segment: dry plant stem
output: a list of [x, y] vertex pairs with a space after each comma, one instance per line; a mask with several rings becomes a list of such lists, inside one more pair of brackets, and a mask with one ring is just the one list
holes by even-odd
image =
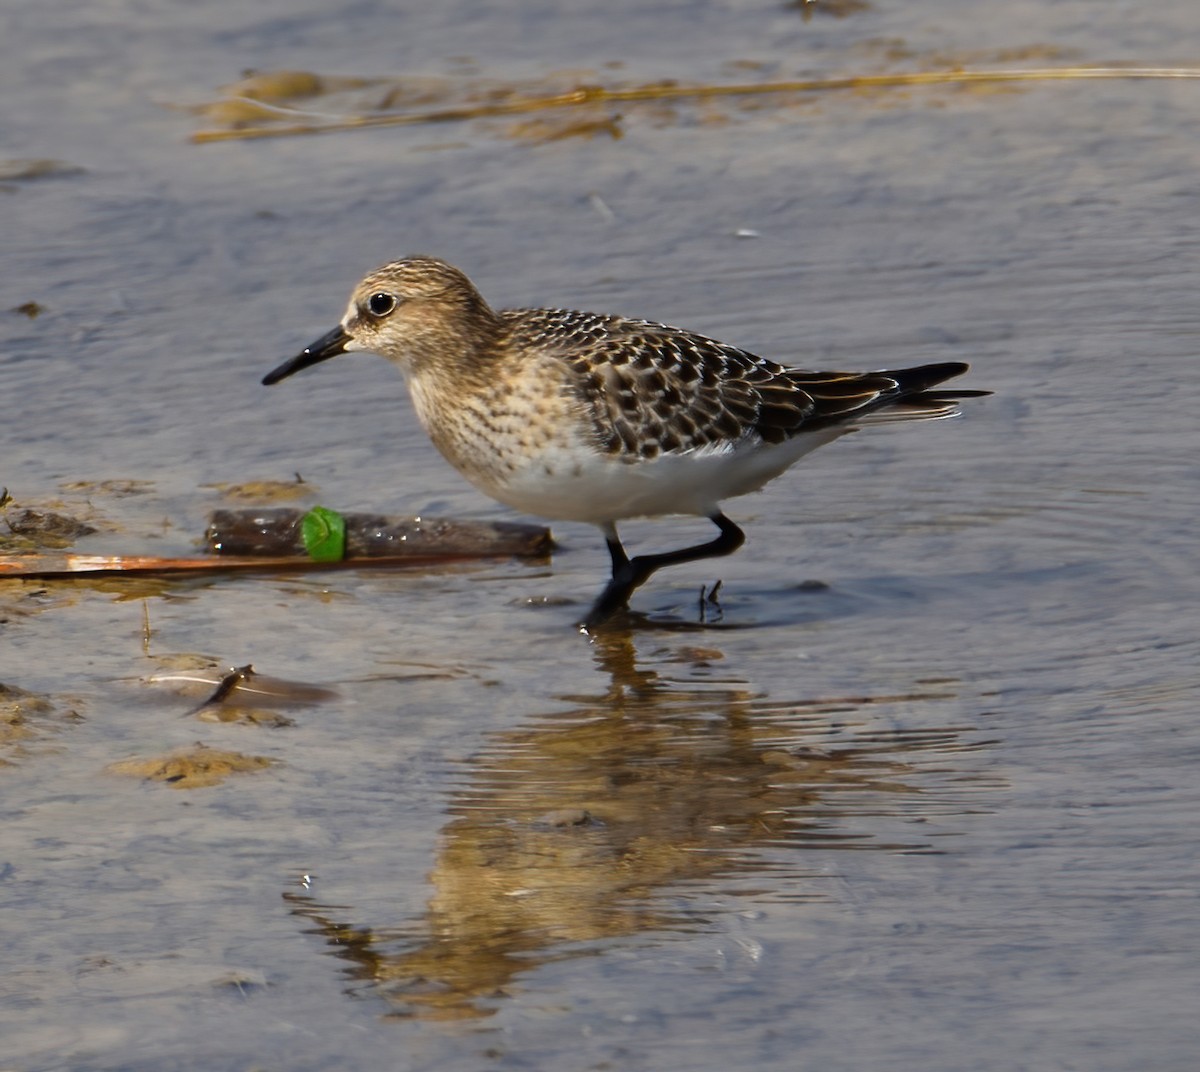
[[1200, 79], [1200, 68], [1077, 67], [988, 71], [939, 71], [839, 77], [750, 84], [683, 86], [655, 85], [611, 90], [600, 87], [582, 87], [563, 94], [512, 101], [508, 103], [451, 108], [400, 114], [360, 115], [330, 122], [302, 123], [285, 126], [199, 131], [190, 136], [194, 143], [314, 134], [374, 127], [443, 123], [607, 103], [678, 99], [696, 99], [769, 94], [948, 84], [967, 84], [1090, 79]]
[[28, 554], [0, 556], [0, 579], [11, 578], [55, 577], [102, 573], [123, 573], [219, 572], [250, 569], [263, 571], [294, 570], [299, 571], [338, 568], [369, 568], [393, 566], [423, 566], [459, 561], [512, 557], [502, 551], [494, 554], [453, 553], [418, 555], [359, 557], [330, 562], [322, 562], [294, 556], [233, 556], [171, 557], [79, 554]]

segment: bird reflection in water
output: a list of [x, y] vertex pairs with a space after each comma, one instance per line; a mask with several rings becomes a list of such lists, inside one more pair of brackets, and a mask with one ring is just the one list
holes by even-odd
[[[549, 961], [595, 953], [591, 943], [650, 931], [704, 927], [705, 918], [689, 909], [684, 884], [704, 883], [705, 912], [711, 914], [714, 892], [732, 893], [732, 878], [757, 873], [760, 896], [783, 884], [789, 900], [820, 897], [825, 856], [806, 871], [800, 850], [807, 848], [929, 852], [929, 843], [880, 838], [870, 831], [879, 818], [953, 814], [977, 808], [978, 775], [953, 768], [948, 757], [983, 747], [973, 727], [893, 728], [955, 698], [949, 682], [904, 694], [775, 701], [717, 671], [718, 650], [679, 650], [680, 676], [638, 667], [631, 633], [615, 632], [594, 639], [594, 660], [610, 682], [603, 694], [563, 696], [569, 707], [496, 735], [491, 745], [467, 762], [463, 784], [454, 791], [431, 880], [434, 892], [423, 915], [401, 927], [363, 928], [345, 922], [346, 908], [320, 905], [306, 895], [285, 895], [350, 965], [346, 973], [392, 1003], [395, 1015], [450, 1019], [491, 1015], [521, 975]], [[922, 752], [935, 758], [937, 771], [920, 766]]]

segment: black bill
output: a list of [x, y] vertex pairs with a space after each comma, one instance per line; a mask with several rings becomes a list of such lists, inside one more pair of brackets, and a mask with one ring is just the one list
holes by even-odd
[[285, 362], [266, 375], [261, 382], [265, 385], [272, 385], [308, 367], [344, 353], [350, 337], [340, 325], [303, 350], [299, 355]]

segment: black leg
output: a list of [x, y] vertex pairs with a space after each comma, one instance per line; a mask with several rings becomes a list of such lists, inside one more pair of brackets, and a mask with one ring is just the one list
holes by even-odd
[[586, 629], [600, 624], [626, 605], [631, 594], [662, 567], [731, 554], [743, 544], [745, 537], [741, 529], [722, 513], [718, 512], [709, 518], [720, 530], [720, 535], [709, 542], [671, 552], [629, 558], [620, 542], [614, 525], [606, 528], [606, 540], [612, 561], [612, 578], [595, 602], [583, 624]]
[[612, 576], [616, 577], [618, 572], [629, 567], [630, 561], [617, 535], [615, 526], [611, 526], [611, 530], [606, 535], [606, 541], [612, 562]]

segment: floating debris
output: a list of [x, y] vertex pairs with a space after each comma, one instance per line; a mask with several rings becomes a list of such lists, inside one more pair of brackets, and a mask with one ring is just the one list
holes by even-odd
[[74, 700], [65, 703], [0, 682], [0, 766], [7, 765], [28, 752], [29, 746], [55, 729], [61, 724], [79, 721], [82, 716], [74, 709], [78, 702]]
[[798, 10], [801, 14], [804, 21], [808, 23], [814, 14], [839, 18], [862, 13], [871, 9], [873, 5], [867, 0], [788, 0], [784, 5], [785, 9]]
[[82, 174], [86, 169], [60, 160], [45, 158], [20, 159], [0, 160], [0, 181], [14, 181]]
[[202, 685], [215, 688], [203, 701], [186, 712], [187, 716], [215, 714], [215, 721], [233, 721], [244, 715], [246, 720], [272, 726], [289, 724], [289, 720], [265, 716], [261, 709], [295, 706], [309, 706], [336, 699], [339, 695], [336, 691], [323, 686], [259, 675], [250, 664], [231, 668], [223, 674], [214, 669], [205, 668], [164, 671], [151, 676], [146, 680], [152, 684]]
[[14, 534], [47, 537], [57, 539], [62, 538], [75, 539], [98, 531], [92, 526], [75, 518], [49, 511], [39, 511], [31, 509], [25, 509], [15, 516], [5, 518], [7, 525]]
[[63, 549], [72, 545], [78, 538], [95, 533], [97, 529], [91, 525], [72, 517], [58, 513], [27, 508], [4, 519], [11, 535], [7, 537], [0, 536], [0, 551], [27, 551], [41, 549]]
[[[595, 118], [614, 104], [673, 108], [689, 102], [746, 100], [748, 106], [763, 96], [803, 97], [835, 91], [872, 91], [921, 86], [991, 87], [1047, 81], [1113, 79], [1200, 79], [1200, 68], [1085, 66], [1014, 69], [966, 69], [961, 59], [935, 57], [946, 69], [803, 78], [744, 83], [687, 85], [668, 79], [633, 85], [602, 85], [584, 80], [597, 75], [557, 71], [539, 82], [509, 83], [479, 79], [371, 79], [352, 87], [299, 71], [256, 74], [276, 104], [247, 94], [245, 82], [226, 89], [238, 94], [189, 109], [206, 117], [214, 126], [191, 135], [194, 142], [304, 135], [380, 127], [441, 124], [573, 110], [585, 115], [555, 127], [532, 120], [508, 127], [509, 135], [544, 140], [601, 133], [620, 137], [619, 117]], [[801, 5], [801, 13], [849, 14], [861, 9], [853, 0]], [[321, 113], [310, 110], [310, 102], [320, 99], [327, 110]], [[998, 53], [979, 62], [1005, 62], [1008, 54]], [[661, 120], [663, 113], [649, 113]]]
[[92, 481], [88, 480], [65, 482], [59, 485], [60, 489], [67, 492], [80, 492], [88, 494], [101, 494], [122, 497], [149, 494], [155, 489], [154, 481], [131, 479], [110, 479], [101, 481]]
[[293, 481], [264, 480], [250, 481], [238, 484], [220, 483], [205, 485], [218, 491], [226, 499], [233, 502], [254, 503], [294, 501], [314, 495], [317, 489], [314, 485], [308, 483], [297, 473]]
[[339, 89], [358, 88], [370, 84], [368, 79], [335, 79], [322, 76], [312, 72], [299, 70], [282, 70], [262, 72], [248, 70], [238, 82], [220, 88], [228, 97], [238, 97], [262, 101], [275, 101], [306, 98], [332, 92]]
[[277, 764], [277, 760], [267, 757], [213, 749], [198, 743], [190, 749], [160, 757], [133, 757], [110, 765], [107, 769], [110, 773], [164, 783], [176, 789], [196, 789], [220, 784], [232, 775], [261, 771]]
[[537, 118], [514, 124], [508, 130], [510, 137], [541, 143], [553, 142], [575, 137], [592, 138], [599, 136], [607, 136], [614, 140], [620, 139], [623, 135], [621, 127], [622, 116], [605, 114], [596, 117], [566, 118], [547, 119]]

